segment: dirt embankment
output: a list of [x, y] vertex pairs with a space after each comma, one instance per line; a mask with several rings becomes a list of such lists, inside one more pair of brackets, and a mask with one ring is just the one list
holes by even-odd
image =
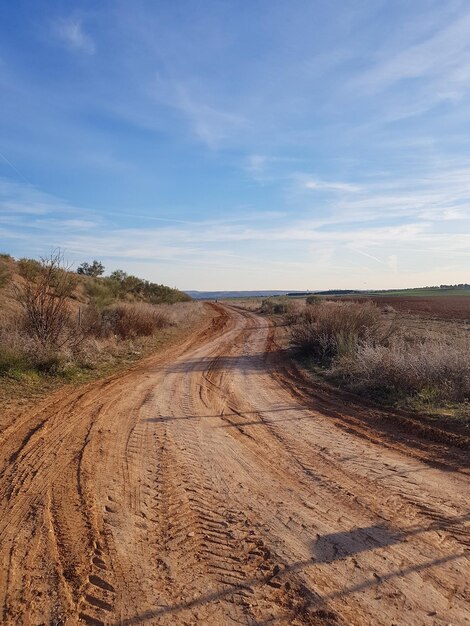
[[59, 392], [33, 410], [27, 411], [3, 431], [0, 460], [0, 546], [3, 568], [0, 586], [3, 624], [87, 624], [92, 626], [126, 624], [277, 624], [436, 625], [469, 623], [469, 561], [468, 454], [461, 448], [435, 443], [434, 448], [390, 424], [387, 429], [372, 419], [361, 419], [360, 408], [346, 405], [333, 397], [308, 393], [303, 380], [279, 359], [272, 323], [251, 313], [219, 306], [215, 317], [194, 336], [126, 372], [71, 392]]

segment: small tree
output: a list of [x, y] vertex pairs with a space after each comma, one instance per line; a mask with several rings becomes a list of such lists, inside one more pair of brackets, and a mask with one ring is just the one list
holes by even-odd
[[117, 269], [110, 274], [109, 278], [118, 282], [123, 283], [129, 275], [124, 271], [120, 269]]
[[105, 268], [103, 264], [97, 260], [93, 260], [91, 264], [84, 261], [77, 269], [77, 273], [81, 275], [91, 276], [96, 278], [104, 274]]
[[64, 262], [63, 256], [60, 250], [55, 250], [48, 258], [41, 258], [40, 262], [29, 262], [26, 258], [19, 263], [20, 272], [23, 278], [23, 284], [15, 288], [16, 299], [22, 307], [24, 312], [24, 322], [28, 334], [38, 340], [44, 348], [59, 349], [69, 342], [78, 340], [76, 328], [72, 328], [68, 303], [68, 299], [72, 294], [76, 285], [76, 279]]

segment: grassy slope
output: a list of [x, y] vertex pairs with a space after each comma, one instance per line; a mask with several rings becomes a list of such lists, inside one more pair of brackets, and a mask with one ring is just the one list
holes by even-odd
[[[0, 413], [7, 408], [32, 401], [36, 398], [41, 397], [66, 383], [80, 383], [104, 376], [133, 362], [152, 352], [160, 350], [183, 335], [190, 332], [199, 314], [191, 316], [188, 310], [187, 320], [167, 328], [163, 328], [153, 336], [137, 338], [132, 341], [121, 341], [111, 354], [104, 351], [92, 368], [71, 367], [55, 376], [44, 374], [33, 369], [24, 369], [22, 365], [12, 369], [0, 376]], [[20, 274], [18, 262], [7, 254], [0, 254], [0, 325], [4, 319], [15, 318], [20, 308], [15, 296], [15, 289], [21, 286], [23, 280]], [[77, 286], [69, 303], [70, 310], [73, 315], [91, 303], [104, 307], [111, 302], [118, 303], [122, 300], [106, 283], [106, 279], [95, 279], [79, 275]], [[186, 302], [191, 299], [181, 292], [164, 286], [158, 286], [155, 297], [164, 302], [167, 297], [169, 302]], [[127, 302], [145, 302], [145, 298], [140, 294], [125, 293], [123, 300]], [[193, 306], [189, 304], [176, 304], [177, 308], [181, 306]]]
[[[119, 286], [108, 278], [94, 278], [76, 275], [77, 285], [70, 302], [71, 311], [76, 311], [79, 307], [94, 304], [100, 307], [121, 301], [132, 302], [149, 302], [154, 304], [190, 301], [190, 297], [178, 290], [162, 285], [153, 285], [154, 289], [153, 295], [149, 297], [132, 288], [135, 284]], [[14, 297], [14, 289], [23, 283], [18, 261], [5, 254], [0, 254], [0, 315], [18, 310], [18, 305]]]

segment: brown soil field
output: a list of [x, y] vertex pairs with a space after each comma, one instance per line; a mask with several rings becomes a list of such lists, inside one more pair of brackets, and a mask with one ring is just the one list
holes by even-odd
[[431, 438], [411, 420], [358, 405], [327, 390], [315, 389], [291, 361], [284, 360], [273, 321], [252, 312], [213, 304], [213, 312], [193, 335], [121, 373], [74, 389], [61, 389], [32, 407], [11, 413], [0, 434], [0, 597], [2, 625], [84, 625], [97, 626], [152, 624], [159, 625], [358, 626], [437, 626], [470, 624], [470, 588], [469, 437], [433, 431]]
[[[432, 297], [411, 296], [407, 297], [399, 296], [385, 296], [367, 297], [366, 298], [375, 302], [382, 307], [388, 305], [401, 312], [444, 319], [470, 320], [470, 296], [436, 296]], [[357, 298], [342, 298], [340, 299], [357, 300]], [[361, 296], [361, 300], [365, 299]]]

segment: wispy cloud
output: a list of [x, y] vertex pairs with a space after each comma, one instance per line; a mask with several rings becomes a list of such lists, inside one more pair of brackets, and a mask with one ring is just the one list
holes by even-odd
[[465, 15], [461, 15], [444, 28], [437, 28], [434, 33], [423, 41], [396, 51], [388, 50], [385, 57], [379, 61], [370, 69], [365, 71], [358, 79], [358, 84], [373, 90], [387, 88], [398, 81], [428, 77], [434, 79], [440, 77], [445, 78], [447, 82], [458, 82], [467, 76], [470, 59], [470, 12]]
[[216, 148], [222, 142], [248, 126], [248, 121], [241, 115], [225, 109], [221, 109], [207, 101], [207, 95], [201, 96], [195, 88], [191, 87], [191, 82], [180, 79], [174, 79], [158, 75], [153, 92], [157, 101], [182, 113], [186, 119], [194, 135], [205, 144], [211, 148]]
[[56, 37], [70, 50], [84, 53], [90, 55], [94, 54], [95, 50], [95, 44], [91, 36], [84, 31], [82, 22], [79, 18], [72, 17], [58, 19], [54, 22], [53, 31]]
[[31, 215], [42, 216], [61, 216], [62, 219], [67, 219], [67, 216], [88, 213], [84, 210], [50, 194], [44, 193], [29, 183], [17, 182], [0, 178], [0, 218], [10, 215], [18, 217], [23, 216], [25, 220], [29, 220]]
[[358, 185], [347, 183], [335, 181], [327, 181], [310, 178], [308, 178], [302, 182], [304, 189], [313, 190], [325, 190], [329, 191], [350, 192], [354, 193], [360, 191], [360, 187]]

